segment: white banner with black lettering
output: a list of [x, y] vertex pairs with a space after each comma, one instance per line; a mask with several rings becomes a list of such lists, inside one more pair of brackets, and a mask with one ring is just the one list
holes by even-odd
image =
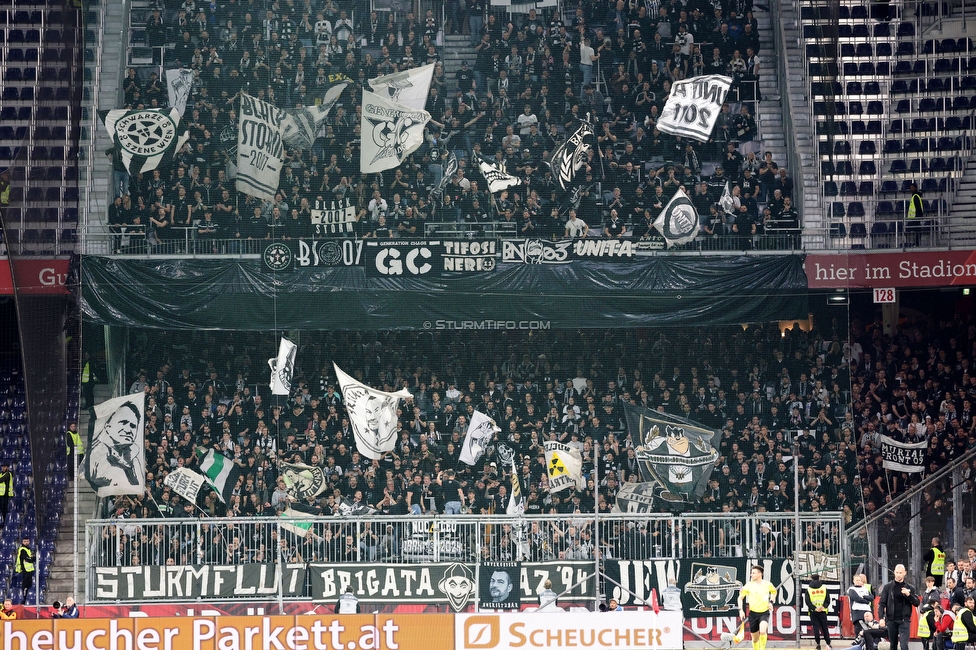
[[167, 475], [164, 481], [165, 485], [171, 488], [182, 497], [191, 503], [196, 503], [197, 495], [204, 484], [206, 479], [200, 474], [184, 467], [178, 467]]
[[287, 115], [285, 111], [269, 103], [246, 94], [241, 93], [238, 137], [236, 189], [240, 192], [259, 198], [272, 201], [278, 188], [284, 153], [283, 136], [283, 128]]
[[910, 473], [916, 473], [923, 472], [928, 442], [910, 443], [899, 442], [887, 436], [881, 436], [882, 441], [881, 452], [883, 461], [882, 465], [886, 469]]
[[718, 75], [706, 75], [674, 82], [668, 99], [656, 126], [661, 132], [690, 138], [702, 142], [708, 142], [733, 80], [729, 77]]
[[356, 221], [356, 207], [352, 200], [347, 198], [330, 201], [316, 200], [315, 207], [311, 212], [311, 222], [314, 227], [316, 236], [323, 236], [354, 233], [353, 227]]

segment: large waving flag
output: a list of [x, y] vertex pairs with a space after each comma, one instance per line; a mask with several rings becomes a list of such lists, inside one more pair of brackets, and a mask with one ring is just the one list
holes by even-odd
[[385, 453], [394, 449], [396, 444], [397, 407], [401, 399], [412, 397], [411, 393], [405, 389], [390, 393], [371, 388], [359, 382], [347, 374], [334, 364], [340, 388], [356, 441], [356, 447], [363, 456], [373, 459], [380, 459]]
[[377, 77], [368, 82], [374, 93], [383, 96], [400, 105], [415, 109], [421, 109], [425, 108], [434, 70], [436, 64], [430, 64], [424, 66]]
[[308, 498], [317, 496], [326, 490], [328, 483], [323, 470], [318, 467], [297, 463], [280, 463], [280, 474], [285, 482], [287, 493], [298, 500], [304, 500]]
[[424, 130], [431, 117], [427, 111], [396, 103], [379, 94], [364, 91], [362, 100], [361, 143], [361, 172], [366, 173], [378, 172], [398, 167], [409, 155], [424, 143]]
[[151, 171], [172, 160], [189, 138], [189, 133], [180, 126], [180, 113], [175, 107], [167, 110], [159, 109], [144, 109], [134, 110], [118, 109], [101, 113], [106, 129], [112, 139], [122, 161], [129, 173], [134, 175]]
[[283, 133], [287, 115], [285, 111], [272, 104], [242, 92], [240, 100], [240, 111], [238, 135], [236, 189], [240, 192], [259, 198], [272, 201], [278, 188], [284, 157], [284, 146]]
[[94, 406], [95, 417], [90, 429], [88, 452], [84, 459], [84, 471], [87, 479], [99, 497], [128, 494], [144, 494], [146, 474], [144, 440], [145, 416], [145, 399], [140, 395], [123, 395], [106, 401]]
[[196, 472], [184, 467], [178, 467], [167, 475], [164, 481], [165, 485], [171, 488], [178, 494], [189, 502], [195, 504], [199, 492], [205, 480], [203, 476]]
[[569, 138], [554, 149], [546, 162], [550, 169], [553, 177], [562, 190], [566, 190], [576, 180], [578, 173], [583, 167], [591, 145], [586, 139], [595, 133], [590, 123], [583, 121], [577, 129]]
[[280, 524], [282, 528], [300, 538], [306, 538], [311, 528], [315, 521], [315, 515], [313, 509], [302, 504], [293, 504], [281, 513], [282, 520]]
[[472, 466], [476, 464], [484, 454], [485, 449], [492, 441], [494, 434], [501, 431], [494, 421], [486, 415], [478, 411], [474, 411], [462, 447], [459, 457], [460, 461]]
[[574, 447], [555, 441], [545, 441], [544, 445], [550, 493], [554, 493], [571, 487], [577, 490], [585, 490], [585, 480], [582, 474], [582, 459], [580, 451]]
[[241, 468], [228, 458], [212, 449], [197, 448], [196, 453], [200, 460], [200, 468], [214, 488], [222, 502], [229, 503], [237, 484], [238, 480], [242, 474]]
[[436, 187], [434, 187], [430, 193], [429, 197], [441, 197], [444, 189], [452, 178], [456, 173], [459, 166], [456, 155], [451, 151], [443, 162], [442, 175], [440, 180]]
[[166, 82], [169, 102], [169, 106], [178, 110], [180, 116], [184, 116], [187, 101], [192, 88], [193, 74], [193, 70], [182, 68], [180, 69], [173, 69], [165, 71]]

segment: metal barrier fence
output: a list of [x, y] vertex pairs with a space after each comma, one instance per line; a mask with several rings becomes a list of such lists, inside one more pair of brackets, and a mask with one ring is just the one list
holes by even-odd
[[88, 603], [107, 599], [96, 597], [96, 570], [105, 567], [271, 564], [284, 566], [319, 563], [414, 565], [441, 562], [477, 563], [483, 561], [521, 562], [588, 561], [596, 562], [598, 545], [603, 558], [631, 560], [717, 558], [789, 558], [797, 551], [819, 551], [836, 555], [844, 538], [844, 524], [839, 514], [807, 514], [768, 513], [761, 516], [632, 514], [593, 515], [575, 514], [516, 518], [492, 516], [320, 518], [126, 519], [90, 520], [86, 526]]

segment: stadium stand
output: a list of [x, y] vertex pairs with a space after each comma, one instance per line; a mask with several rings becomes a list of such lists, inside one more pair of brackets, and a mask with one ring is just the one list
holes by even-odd
[[[450, 24], [442, 25], [440, 3], [422, 4], [422, 15], [367, 12], [359, 2], [326, 2], [320, 10], [254, 16], [232, 4], [208, 8], [186, 3], [157, 11], [147, 4], [128, 13], [128, 69], [120, 84], [119, 107], [166, 107], [165, 71], [182, 67], [195, 71], [188, 107], [191, 140], [176, 161], [186, 180], [169, 171], [157, 180], [151, 174], [119, 179], [112, 198], [124, 198], [102, 215], [112, 239], [111, 253], [255, 253], [264, 239], [312, 237], [311, 212], [319, 201], [349, 198], [358, 208], [353, 237], [394, 237], [410, 232], [449, 237], [484, 233], [564, 237], [568, 211], [557, 200], [542, 155], [565, 137], [575, 111], [592, 114], [602, 155], [589, 161], [587, 185], [577, 210], [594, 237], [604, 235], [614, 209], [628, 236], [662, 248], [663, 242], [647, 221], [658, 200], [667, 201], [679, 186], [696, 195], [702, 181], [709, 182], [695, 203], [708, 235], [689, 245], [690, 249], [783, 248], [799, 247], [800, 216], [795, 206], [784, 211], [784, 199], [793, 193], [793, 180], [782, 161], [764, 157], [756, 124], [759, 78], [775, 59], [751, 10], [674, 12], [663, 19], [634, 4], [621, 15], [597, 2], [563, 15], [551, 8], [520, 15], [491, 8], [489, 22], [470, 36], [478, 45], [469, 62], [448, 76], [443, 44], [482, 7], [443, 12]], [[234, 158], [235, 130], [229, 119], [238, 93], [245, 91], [288, 108], [313, 102], [335, 72], [349, 75], [357, 84], [342, 97], [310, 151], [289, 151], [277, 201], [260, 202], [238, 193], [222, 172]], [[358, 93], [371, 77], [428, 63], [438, 64], [427, 108], [434, 118], [427, 143], [395, 172], [363, 177], [358, 171]], [[653, 128], [673, 80], [712, 73], [729, 74], [736, 80], [712, 142], [696, 143], [662, 134]], [[491, 202], [472, 166], [472, 147], [528, 181]], [[590, 90], [583, 87], [577, 49], [582, 36], [590, 37], [601, 53]], [[461, 172], [446, 188], [450, 201], [428, 195], [441, 174], [440, 159], [452, 150], [460, 158]], [[206, 245], [195, 245], [206, 210], [213, 210], [215, 227], [206, 229]], [[729, 213], [718, 204], [727, 180], [737, 187]], [[169, 215], [167, 227], [155, 225], [161, 207]], [[176, 184], [187, 184], [186, 199], [178, 198]], [[375, 208], [374, 189], [384, 207]], [[653, 32], [671, 35], [654, 40]]]

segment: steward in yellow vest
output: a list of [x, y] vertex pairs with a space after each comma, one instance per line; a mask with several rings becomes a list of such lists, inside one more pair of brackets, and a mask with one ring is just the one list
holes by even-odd
[[946, 553], [941, 547], [939, 538], [934, 536], [930, 549], [923, 557], [925, 575], [932, 575], [935, 579], [935, 586], [941, 588], [946, 571]]
[[821, 635], [825, 639], [827, 650], [831, 650], [831, 641], [828, 627], [827, 614], [829, 610], [829, 595], [826, 587], [820, 579], [819, 574], [812, 574], [805, 592], [805, 597], [813, 631], [818, 650], [821, 648]]
[[9, 468], [9, 462], [5, 460], [0, 463], [0, 523], [5, 523], [6, 518], [9, 506], [9, 502], [13, 492], [13, 475]]

